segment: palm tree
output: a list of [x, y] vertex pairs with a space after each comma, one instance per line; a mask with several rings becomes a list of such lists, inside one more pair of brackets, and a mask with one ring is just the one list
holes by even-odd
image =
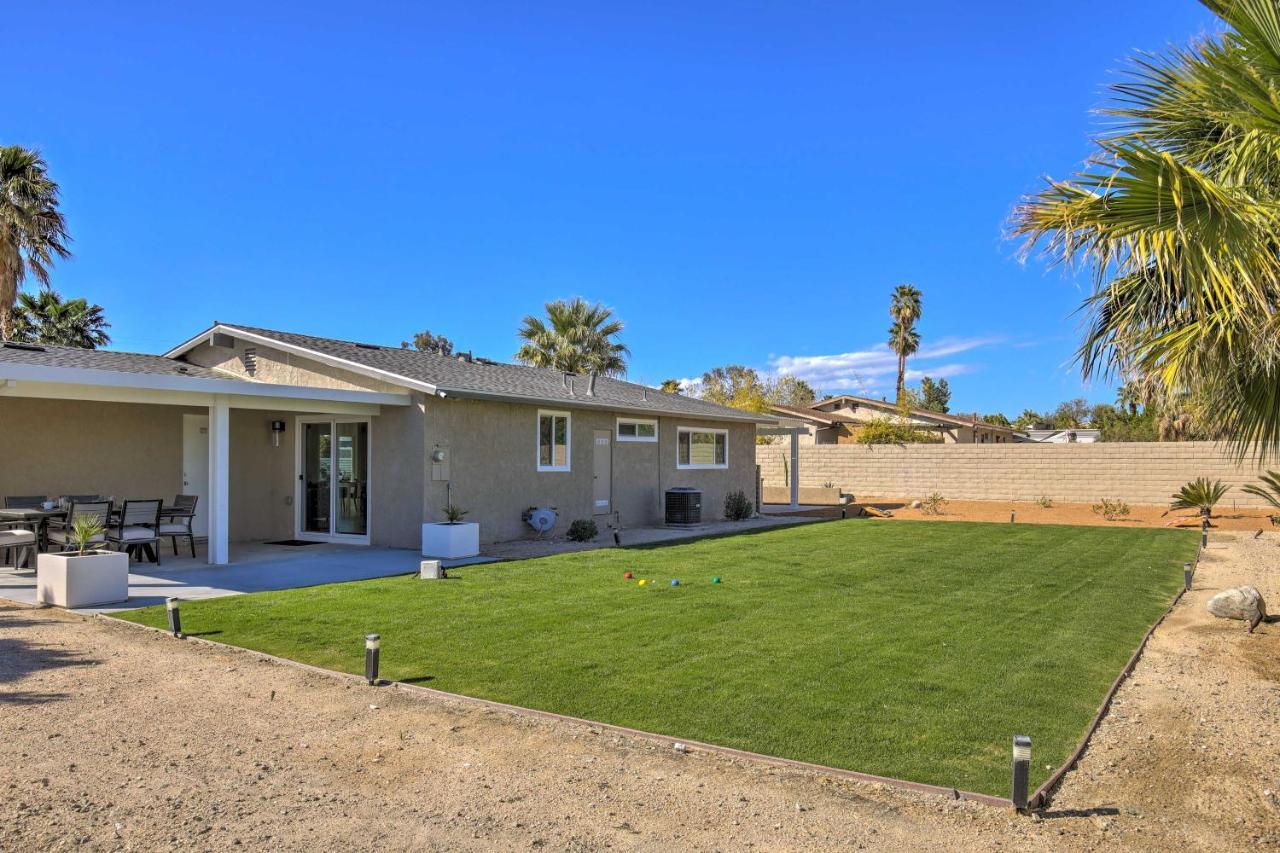
[[896, 400], [900, 406], [904, 400], [906, 358], [919, 350], [919, 336], [914, 327], [922, 313], [922, 295], [920, 290], [909, 284], [903, 284], [896, 287], [892, 295], [889, 312], [894, 322], [889, 331], [889, 344], [898, 356], [898, 369], [896, 391]]
[[1198, 509], [1207, 524], [1213, 508], [1232, 487], [1219, 480], [1211, 481], [1206, 477], [1201, 477], [1187, 483], [1176, 493], [1172, 496], [1171, 509]]
[[16, 306], [12, 310], [12, 339], [19, 342], [45, 344], [92, 349], [108, 345], [111, 339], [106, 331], [111, 325], [104, 319], [102, 306], [90, 305], [83, 297], [64, 301], [54, 290], [45, 289], [38, 294], [19, 292]]
[[11, 335], [11, 313], [20, 286], [29, 274], [45, 287], [49, 285], [51, 268], [55, 259], [70, 256], [66, 244], [69, 240], [63, 215], [58, 209], [59, 186], [47, 176], [47, 164], [37, 152], [17, 146], [0, 146], [0, 340]]
[[1280, 509], [1280, 472], [1269, 470], [1259, 476], [1262, 485], [1252, 484], [1242, 486], [1242, 491], [1261, 498], [1268, 502], [1273, 508]]
[[615, 340], [625, 327], [622, 322], [613, 318], [611, 309], [597, 303], [589, 305], [585, 300], [577, 297], [568, 301], [555, 301], [545, 304], [546, 320], [530, 315], [525, 317], [517, 336], [524, 341], [515, 358], [531, 366], [553, 368], [571, 373], [595, 373], [607, 376], [625, 376], [627, 366], [625, 357], [630, 354], [629, 349]]
[[1205, 400], [1208, 433], [1229, 435], [1240, 454], [1254, 448], [1261, 457], [1280, 451], [1280, 225], [1280, 115], [1274, 95], [1280, 88], [1279, 0], [1201, 0], [1228, 28], [1165, 54], [1137, 56], [1123, 81], [1111, 86], [1114, 130], [1096, 142], [1096, 153], [1071, 180], [1053, 180], [1014, 209], [1011, 231], [1025, 239], [1024, 253], [1040, 247], [1052, 263], [1086, 265], [1094, 277], [1094, 293], [1084, 302], [1087, 330], [1077, 355], [1086, 377], [1120, 375], [1150, 378], [1164, 396], [1174, 399], [1190, 394]]

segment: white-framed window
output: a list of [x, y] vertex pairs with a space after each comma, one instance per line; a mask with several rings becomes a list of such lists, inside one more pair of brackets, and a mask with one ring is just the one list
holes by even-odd
[[536, 462], [538, 472], [570, 472], [571, 426], [571, 417], [569, 412], [539, 410], [537, 421], [537, 451]]
[[677, 469], [728, 469], [728, 431], [723, 429], [713, 429], [689, 427], [679, 427], [677, 434]]
[[652, 419], [618, 418], [616, 430], [617, 440], [621, 442], [658, 442], [658, 420]]

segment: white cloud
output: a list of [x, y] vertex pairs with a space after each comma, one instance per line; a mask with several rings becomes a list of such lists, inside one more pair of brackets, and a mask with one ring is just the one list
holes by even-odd
[[[879, 344], [867, 349], [843, 353], [812, 356], [775, 356], [770, 359], [770, 367], [775, 373], [795, 375], [825, 392], [851, 391], [869, 395], [892, 389], [897, 374], [897, 356], [886, 344]], [[908, 360], [907, 381], [918, 381], [925, 374], [935, 378], [951, 377], [971, 372], [976, 368], [972, 365], [954, 361], [939, 363], [935, 361], [999, 343], [1002, 339], [990, 337], [944, 338], [926, 346]]]

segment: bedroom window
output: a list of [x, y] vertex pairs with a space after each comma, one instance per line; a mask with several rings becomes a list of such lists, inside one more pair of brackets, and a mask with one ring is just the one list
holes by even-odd
[[727, 457], [727, 430], [679, 427], [677, 438], [677, 469], [724, 469], [728, 468]]
[[656, 442], [658, 438], [658, 421], [651, 419], [641, 419], [619, 418], [617, 422], [617, 439], [621, 442]]
[[566, 472], [570, 470], [570, 453], [571, 433], [570, 416], [568, 412], [539, 411], [538, 416], [537, 441], [537, 470], [551, 472], [559, 471]]

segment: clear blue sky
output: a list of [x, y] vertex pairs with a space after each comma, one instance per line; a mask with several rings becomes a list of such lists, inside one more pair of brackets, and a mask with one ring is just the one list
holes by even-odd
[[1207, 31], [1213, 21], [1194, 0], [868, 3], [491, 3], [217, 3], [35, 3], [7, 9], [4, 63], [28, 96], [6, 98], [0, 141], [40, 147], [62, 185], [76, 256], [56, 270], [56, 287], [105, 306], [118, 349], [160, 352], [216, 319], [392, 344], [426, 326], [485, 356], [510, 359], [518, 320], [548, 299], [578, 295], [608, 303], [626, 323], [634, 379], [655, 383], [727, 363], [796, 370], [827, 390], [891, 391], [883, 350], [889, 291], [911, 281], [925, 292], [920, 371], [953, 376], [953, 409], [1016, 412], [1079, 395], [1110, 401], [1110, 387], [1083, 387], [1071, 362], [1085, 282], [1033, 262], [1023, 267], [1001, 229], [1014, 201], [1046, 174], [1065, 175], [1087, 154], [1104, 85], [1134, 49], [1157, 49]]

